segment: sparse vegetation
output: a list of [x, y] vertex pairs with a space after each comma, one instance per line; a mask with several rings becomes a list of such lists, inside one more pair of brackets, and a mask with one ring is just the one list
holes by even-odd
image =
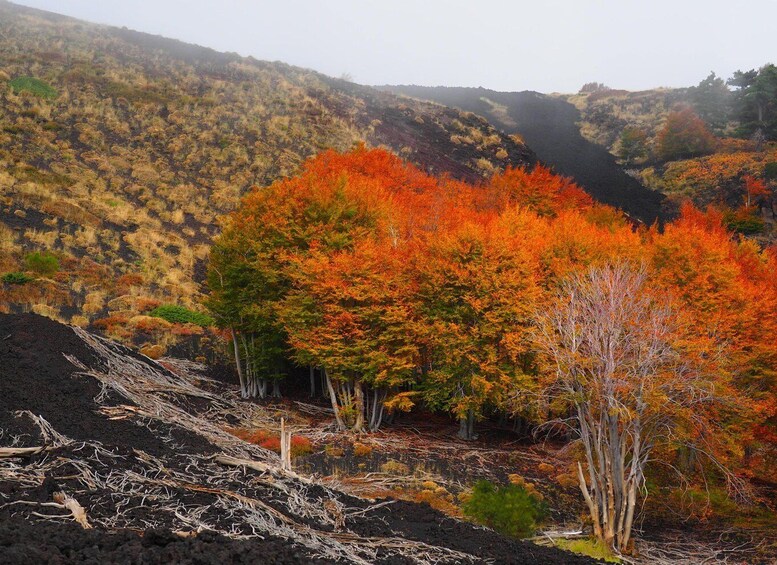
[[149, 316], [154, 317], [161, 318], [171, 323], [188, 324], [193, 324], [204, 327], [214, 325], [213, 319], [206, 315], [186, 308], [182, 306], [174, 305], [162, 305], [155, 308], [149, 312]]
[[12, 79], [8, 84], [15, 93], [19, 93], [28, 92], [43, 99], [55, 99], [58, 95], [57, 91], [52, 86], [37, 78], [31, 77], [23, 76]]
[[35, 280], [35, 278], [22, 272], [9, 272], [2, 275], [1, 279], [3, 283], [22, 285], [31, 282]]
[[48, 252], [33, 252], [25, 256], [25, 263], [28, 269], [40, 275], [47, 276], [55, 274], [60, 269], [60, 263], [58, 258], [54, 255]]
[[499, 486], [487, 481], [479, 481], [473, 488], [471, 494], [462, 506], [463, 511], [466, 516], [505, 535], [520, 538], [531, 536], [545, 515], [546, 511], [542, 502], [520, 485], [512, 484], [505, 486]]

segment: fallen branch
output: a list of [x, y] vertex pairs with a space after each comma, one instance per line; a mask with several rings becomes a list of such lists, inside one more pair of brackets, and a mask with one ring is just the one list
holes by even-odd
[[41, 446], [39, 447], [15, 448], [0, 448], [0, 458], [22, 457], [27, 456], [33, 455], [42, 452], [46, 447]]
[[72, 497], [60, 491], [53, 494], [54, 501], [70, 511], [74, 520], [81, 525], [83, 529], [91, 529], [92, 527], [88, 522], [85, 509]]

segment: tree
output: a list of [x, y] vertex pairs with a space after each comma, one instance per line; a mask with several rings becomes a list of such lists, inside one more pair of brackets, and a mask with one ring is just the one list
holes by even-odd
[[618, 155], [627, 167], [642, 158], [647, 154], [647, 135], [644, 130], [632, 126], [628, 126], [623, 129], [619, 140]]
[[533, 259], [519, 241], [495, 222], [485, 225], [471, 221], [447, 232], [431, 234], [424, 253], [417, 255], [415, 268], [418, 279], [418, 308], [427, 350], [424, 380], [422, 386], [424, 400], [432, 407], [448, 410], [460, 421], [459, 437], [469, 440], [475, 438], [474, 425], [489, 406], [505, 409], [513, 391], [532, 387], [532, 367], [527, 331], [538, 297], [539, 290], [534, 277]]
[[715, 132], [722, 132], [726, 126], [730, 109], [731, 93], [723, 79], [711, 72], [708, 77], [701, 81], [697, 86], [690, 89], [690, 95], [697, 115]]
[[739, 123], [738, 133], [743, 136], [748, 137], [759, 134], [770, 140], [777, 140], [777, 67], [772, 64], [767, 64], [757, 70], [751, 70], [746, 72], [736, 71], [727, 83], [737, 88], [734, 94], [734, 114]]
[[665, 161], [690, 158], [711, 153], [715, 150], [716, 140], [703, 121], [689, 108], [684, 109], [670, 113], [664, 126], [657, 136], [657, 149], [659, 157]]
[[322, 367], [338, 427], [357, 432], [376, 431], [382, 423], [386, 404], [408, 410], [413, 405], [407, 395], [399, 397], [406, 402], [397, 402], [396, 395], [403, 395], [402, 387], [414, 380], [419, 362], [418, 341], [415, 337], [415, 317], [410, 298], [414, 292], [408, 276], [406, 252], [386, 241], [380, 242], [368, 239], [355, 245], [354, 249], [329, 254], [317, 253], [301, 261], [295, 277], [295, 290], [289, 294], [279, 311], [297, 363]]
[[646, 465], [655, 449], [664, 444], [709, 433], [709, 419], [715, 398], [715, 386], [693, 361], [701, 359], [707, 351], [697, 343], [684, 341], [681, 315], [669, 302], [647, 287], [647, 271], [620, 263], [590, 268], [569, 278], [560, 288], [555, 303], [537, 316], [536, 342], [550, 368], [545, 390], [554, 401], [570, 407], [572, 425], [584, 446], [585, 462], [578, 462], [579, 484], [591, 516], [595, 535], [613, 549], [622, 552], [629, 551], [639, 492], [644, 489]]

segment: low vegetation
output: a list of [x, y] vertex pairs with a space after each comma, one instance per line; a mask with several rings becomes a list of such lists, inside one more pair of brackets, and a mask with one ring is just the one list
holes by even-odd
[[503, 534], [513, 537], [523, 538], [533, 536], [546, 511], [541, 500], [520, 485], [512, 484], [505, 486], [497, 486], [487, 481], [479, 481], [474, 486], [471, 493], [462, 505], [463, 511], [466, 516]]
[[[473, 181], [510, 163], [534, 162], [531, 152], [478, 117], [439, 106], [403, 99], [280, 63], [267, 63], [127, 30], [94, 25], [3, 2], [0, 6], [0, 272], [28, 272], [42, 279], [31, 284], [0, 287], [0, 311], [38, 311], [85, 327], [96, 322], [114, 338], [141, 346], [171, 347], [173, 339], [141, 332], [134, 320], [162, 304], [175, 304], [194, 311], [201, 300], [209, 246], [218, 229], [217, 219], [235, 208], [252, 185], [264, 185], [297, 172], [305, 159], [328, 147], [346, 151], [359, 141], [387, 146], [417, 164]], [[465, 133], [473, 141], [459, 145], [449, 141], [452, 135]]]

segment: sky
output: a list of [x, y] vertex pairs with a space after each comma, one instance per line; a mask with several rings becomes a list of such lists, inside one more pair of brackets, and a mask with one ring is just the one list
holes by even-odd
[[777, 0], [512, 0], [14, 0], [19, 3], [99, 23], [122, 26], [264, 60], [277, 60], [337, 76], [347, 75], [360, 84], [413, 84], [431, 86], [478, 86], [505, 91], [576, 92], [586, 82], [601, 82], [611, 87], [632, 90], [696, 85], [712, 71], [727, 79], [737, 69], [746, 70], [777, 61]]

